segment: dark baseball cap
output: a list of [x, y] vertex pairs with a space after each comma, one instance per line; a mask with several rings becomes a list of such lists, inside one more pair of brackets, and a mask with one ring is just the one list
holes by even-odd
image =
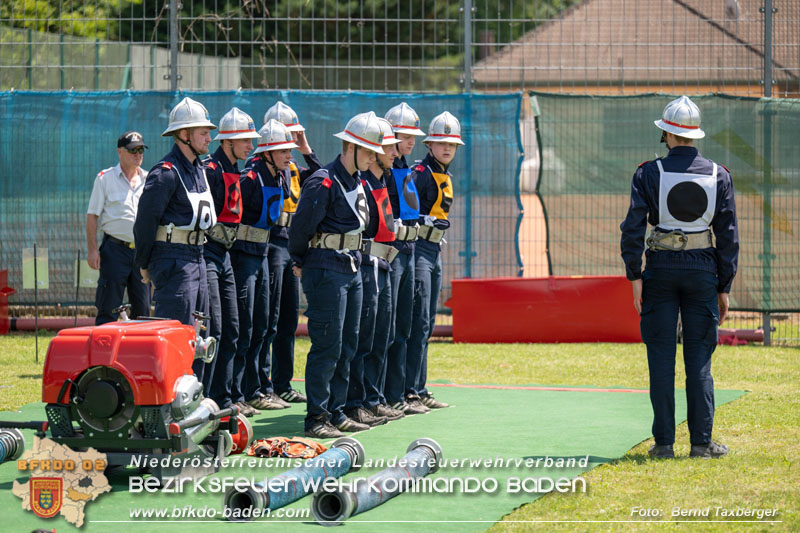
[[117, 147], [120, 148], [131, 149], [143, 146], [146, 150], [148, 147], [143, 143], [143, 138], [141, 134], [135, 131], [127, 131], [120, 136], [118, 140]]

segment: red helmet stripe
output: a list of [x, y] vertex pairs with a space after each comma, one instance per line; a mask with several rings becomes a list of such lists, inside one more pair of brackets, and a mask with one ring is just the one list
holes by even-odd
[[674, 126], [686, 129], [699, 129], [699, 126], [694, 126], [684, 125], [677, 123], [672, 122], [662, 118], [661, 120], [665, 123]]
[[374, 146], [380, 147], [382, 145], [378, 143], [375, 143], [366, 139], [360, 137], [354, 134], [348, 130], [345, 130], [345, 133], [361, 141], [371, 145]]
[[240, 133], [251, 132], [255, 132], [255, 129], [246, 129], [244, 130], [221, 130], [217, 133], [222, 134], [231, 134]]
[[292, 141], [279, 141], [281, 142], [263, 143], [259, 143], [258, 146], [259, 147], [269, 146], [273, 146], [290, 143]]

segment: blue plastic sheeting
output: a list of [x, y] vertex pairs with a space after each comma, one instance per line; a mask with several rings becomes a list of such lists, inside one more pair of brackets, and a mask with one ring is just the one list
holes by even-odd
[[[233, 105], [245, 110], [259, 126], [267, 109], [279, 99], [293, 108], [306, 128], [309, 142], [325, 164], [337, 156], [342, 143], [331, 135], [342, 130], [350, 116], [373, 109], [380, 116], [399, 102], [405, 101], [417, 111], [425, 130], [433, 117], [446, 109], [460, 119], [466, 148], [460, 149], [451, 168], [454, 177], [455, 201], [451, 211], [452, 230], [448, 234], [443, 256], [445, 268], [444, 288], [440, 303], [450, 296], [450, 279], [470, 275], [474, 277], [514, 276], [520, 269], [517, 252], [517, 220], [521, 212], [517, 198], [521, 145], [519, 129], [521, 94], [489, 95], [427, 95], [372, 93], [277, 91], [197, 92], [175, 93], [153, 92], [0, 92], [0, 170], [0, 269], [9, 269], [9, 286], [22, 289], [22, 249], [36, 245], [49, 251], [49, 289], [40, 291], [39, 301], [67, 305], [75, 303], [74, 266], [77, 256], [86, 259], [85, 215], [94, 179], [100, 170], [117, 164], [116, 141], [121, 132], [131, 129], [141, 132], [149, 149], [145, 154], [143, 166], [148, 170], [172, 147], [172, 139], [159, 136], [167, 125], [170, 108], [187, 95], [205, 104], [215, 124]], [[33, 290], [19, 291], [11, 299], [10, 305], [32, 304]], [[78, 301], [89, 304], [95, 302], [93, 289], [79, 289]], [[420, 160], [427, 151], [419, 141], [411, 158]]]

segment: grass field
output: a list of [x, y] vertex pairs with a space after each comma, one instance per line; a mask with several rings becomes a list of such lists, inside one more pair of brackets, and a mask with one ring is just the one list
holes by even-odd
[[[597, 531], [699, 529], [706, 531], [726, 531], [731, 529], [800, 531], [800, 349], [754, 346], [720, 347], [716, 351], [713, 372], [717, 388], [750, 390], [743, 398], [716, 410], [714, 437], [732, 448], [729, 456], [719, 460], [689, 460], [687, 424], [679, 425], [676, 446], [677, 460], [655, 461], [645, 455], [653, 440], [645, 441], [628, 452], [624, 458], [601, 466], [584, 475], [589, 487], [588, 493], [549, 494], [520, 508], [490, 529], [494, 532], [559, 529]], [[464, 383], [531, 384], [648, 388], [646, 360], [643, 345], [610, 344], [538, 345], [471, 345], [434, 342], [429, 351], [429, 378]], [[0, 410], [9, 410], [40, 399], [41, 373], [48, 337], [40, 337], [40, 363], [35, 365], [33, 335], [12, 335], [0, 338]], [[733, 524], [712, 521], [716, 508], [777, 509], [778, 524]], [[689, 518], [695, 525], [674, 521], [665, 525], [649, 523], [650, 518], [632, 515], [633, 508], [660, 509], [667, 520], [674, 508], [712, 508], [710, 518]], [[300, 338], [297, 345], [296, 375], [301, 376], [309, 341]], [[675, 385], [682, 388], [683, 376], [679, 367]], [[640, 519], [644, 523], [620, 523]]]

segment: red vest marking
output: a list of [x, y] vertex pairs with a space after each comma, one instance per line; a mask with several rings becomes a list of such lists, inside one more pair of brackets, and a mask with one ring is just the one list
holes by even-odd
[[222, 174], [225, 186], [225, 191], [223, 207], [217, 220], [221, 222], [234, 223], [240, 223], [242, 216], [242, 201], [241, 188], [238, 174], [223, 172]]
[[378, 228], [377, 233], [374, 239], [377, 242], [391, 242], [395, 239], [395, 235], [392, 229], [394, 226], [392, 210], [388, 194], [388, 189], [384, 188], [370, 190], [378, 208]]
[[322, 185], [327, 188], [330, 189], [332, 185], [332, 180], [331, 182], [330, 178], [326, 177], [322, 182]]

